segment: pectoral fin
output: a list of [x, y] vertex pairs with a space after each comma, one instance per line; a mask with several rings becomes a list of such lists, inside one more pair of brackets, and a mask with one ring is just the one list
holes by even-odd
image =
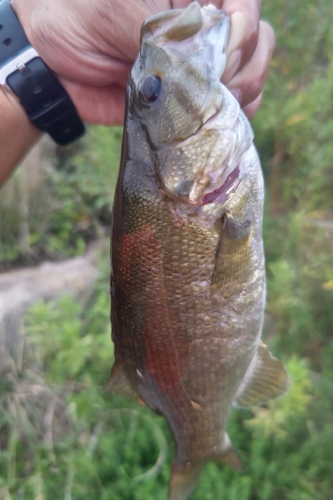
[[235, 404], [244, 407], [249, 407], [263, 403], [284, 393], [287, 389], [289, 385], [289, 379], [288, 374], [282, 363], [270, 353], [266, 346], [261, 342], [256, 355], [248, 369], [240, 386], [236, 395]]
[[239, 277], [241, 274], [243, 282], [253, 273], [253, 269], [250, 264], [249, 255], [249, 237], [251, 229], [251, 221], [246, 221], [242, 223], [236, 223], [230, 216], [225, 216], [223, 219], [221, 235], [219, 243], [217, 247], [216, 254], [215, 268], [213, 274], [211, 283], [213, 288], [219, 290], [226, 297], [234, 294], [234, 283], [240, 279]]
[[139, 395], [131, 383], [124, 370], [121, 364], [116, 362], [113, 366], [111, 370], [110, 374], [104, 386], [104, 392], [112, 392], [125, 398], [139, 400]]

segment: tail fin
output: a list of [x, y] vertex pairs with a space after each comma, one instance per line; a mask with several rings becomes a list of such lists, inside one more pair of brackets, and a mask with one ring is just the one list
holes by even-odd
[[205, 463], [193, 464], [189, 462], [185, 465], [181, 466], [173, 464], [169, 486], [168, 500], [185, 500], [195, 487], [196, 486], [200, 476], [200, 475]]
[[222, 447], [218, 449], [210, 456], [196, 464], [188, 463], [182, 466], [174, 463], [172, 467], [172, 471], [169, 486], [169, 491], [168, 500], [186, 500], [197, 484], [199, 480], [200, 474], [206, 462], [213, 461], [229, 466], [239, 471], [243, 471], [243, 465], [236, 451], [233, 446], [227, 433], [225, 433], [224, 442]]

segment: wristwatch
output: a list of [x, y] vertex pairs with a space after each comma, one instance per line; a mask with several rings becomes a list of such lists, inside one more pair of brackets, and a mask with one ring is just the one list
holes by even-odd
[[32, 123], [41, 130], [48, 133], [58, 145], [67, 145], [83, 135], [85, 130], [84, 125], [78, 114], [74, 105], [66, 91], [61, 85], [55, 75], [42, 60], [36, 51], [29, 42], [17, 17], [10, 5], [9, 0], [0, 0], [0, 85], [7, 87], [16, 95]]

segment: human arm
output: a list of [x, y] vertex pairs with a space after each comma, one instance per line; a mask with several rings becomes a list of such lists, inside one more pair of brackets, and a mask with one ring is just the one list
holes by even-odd
[[0, 150], [1, 154], [0, 167], [0, 186], [4, 183], [12, 171], [20, 160], [37, 140], [41, 133], [37, 128], [32, 125], [21, 105], [11, 94], [0, 89]]

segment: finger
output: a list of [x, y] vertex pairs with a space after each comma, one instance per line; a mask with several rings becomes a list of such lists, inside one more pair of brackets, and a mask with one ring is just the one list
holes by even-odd
[[[202, 8], [208, 5], [213, 5], [218, 9], [223, 9], [223, 0], [196, 0]], [[191, 4], [190, 0], [173, 0], [172, 2], [174, 6], [174, 8], [185, 8], [190, 2]]]
[[256, 99], [262, 91], [269, 69], [269, 67], [275, 44], [275, 37], [274, 32], [270, 25], [264, 21], [260, 21], [259, 37], [256, 50], [251, 59], [244, 67], [241, 71], [236, 74], [230, 81], [227, 86], [239, 101], [242, 107], [245, 107]]
[[261, 4], [260, 0], [227, 0], [223, 3], [223, 7], [230, 16], [230, 33], [226, 51], [227, 55], [227, 65], [224, 74], [223, 81], [226, 83], [250, 60], [256, 48], [258, 40], [260, 9]]
[[112, 85], [104, 87], [98, 87], [82, 85], [77, 83], [62, 79], [61, 82], [71, 97], [82, 120], [91, 123], [95, 123], [108, 126], [115, 125], [122, 125], [124, 120], [125, 102], [125, 89], [118, 85]]
[[54, 48], [54, 55], [59, 51], [58, 57], [56, 57], [57, 63], [51, 61], [50, 68], [60, 77], [66, 77], [66, 79], [79, 82], [85, 85], [100, 86], [112, 85], [120, 80], [127, 80], [132, 64], [117, 60], [105, 54], [97, 53], [92, 58], [88, 52], [74, 52], [69, 49], [67, 53], [62, 52], [62, 59], [60, 56], [60, 49]]
[[181, 9], [185, 8], [191, 3], [190, 0], [170, 0], [170, 6], [172, 9], [176, 9], [181, 8]]
[[[223, 9], [230, 15], [230, 33], [227, 48], [227, 65], [224, 74], [223, 81], [228, 82], [237, 71], [245, 65], [247, 61], [251, 58], [256, 48], [258, 38], [258, 34], [261, 0], [213, 0], [207, 3], [207, 0], [198, 0], [199, 4], [203, 6], [210, 3], [219, 9]], [[188, 6], [190, 2], [189, 0], [170, 0], [171, 8], [184, 8]]]
[[[148, 14], [148, 15], [152, 15], [159, 12], [166, 11], [172, 8], [172, 0], [136, 0], [138, 4], [139, 3], [142, 4], [147, 8]], [[190, 3], [191, 0], [188, 0], [187, 3]]]
[[245, 114], [250, 121], [253, 119], [260, 107], [262, 99], [262, 93], [260, 93], [258, 97], [251, 103], [243, 108], [243, 110]]

